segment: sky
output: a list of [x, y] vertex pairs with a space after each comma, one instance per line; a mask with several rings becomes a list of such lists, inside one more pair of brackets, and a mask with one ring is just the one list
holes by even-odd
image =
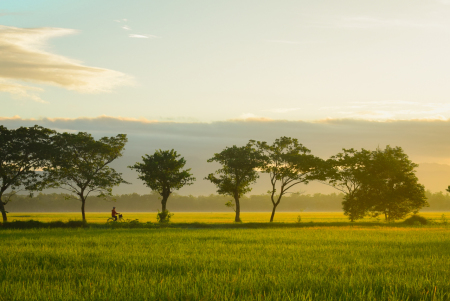
[[3, 117], [42, 118], [70, 118], [106, 116], [177, 122], [208, 122], [234, 119], [261, 118], [280, 120], [313, 120], [352, 118], [370, 120], [426, 119], [446, 119], [450, 117], [450, 108], [448, 84], [450, 80], [450, 0], [328, 1], [134, 1], [100, 0], [92, 1], [20, 0], [0, 0], [0, 98]]
[[[122, 192], [145, 191], [141, 183], [129, 179], [138, 177], [125, 167], [158, 149], [175, 149], [185, 157], [200, 183], [183, 189], [182, 193], [203, 194], [214, 193], [214, 187], [202, 179], [215, 168], [205, 161], [226, 146], [245, 144], [249, 139], [271, 141], [284, 135], [297, 138], [316, 155], [326, 158], [346, 147], [374, 149], [388, 145], [401, 146], [414, 162], [419, 163], [419, 178], [435, 191], [446, 190], [445, 179], [450, 179], [450, 89], [450, 0], [387, 0], [249, 1], [245, 0], [233, 1], [65, 0], [0, 0], [0, 124], [13, 128], [37, 124], [61, 131], [88, 131], [98, 138], [125, 132], [129, 138], [124, 157], [113, 163], [134, 185], [120, 188]], [[315, 185], [313, 190], [302, 187], [300, 191], [322, 192], [327, 190]], [[259, 193], [267, 190], [262, 186], [253, 190]]]

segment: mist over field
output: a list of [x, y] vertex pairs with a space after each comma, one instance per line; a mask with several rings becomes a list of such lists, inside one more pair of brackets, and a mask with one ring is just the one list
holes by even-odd
[[[187, 160], [186, 167], [191, 168], [197, 180], [193, 185], [181, 188], [178, 193], [182, 195], [208, 195], [216, 192], [214, 185], [203, 179], [207, 174], [216, 170], [219, 166], [205, 161], [213, 156], [213, 154], [233, 145], [241, 146], [247, 143], [249, 139], [266, 141], [270, 143], [275, 139], [285, 135], [296, 138], [317, 156], [326, 159], [346, 148], [374, 150], [378, 147], [383, 148], [388, 145], [401, 147], [414, 163], [418, 163], [417, 173], [420, 183], [424, 184], [425, 188], [433, 192], [443, 191], [447, 188], [450, 177], [450, 140], [446, 138], [450, 129], [450, 121], [433, 121], [419, 120], [383, 122], [356, 120], [326, 120], [314, 122], [261, 120], [253, 119], [205, 123], [154, 122], [150, 121], [107, 117], [67, 119], [46, 119], [33, 120], [18, 118], [1, 119], [2, 124], [8, 127], [31, 126], [36, 124], [56, 130], [73, 132], [84, 131], [92, 133], [94, 137], [114, 136], [120, 133], [127, 134], [129, 141], [125, 147], [124, 155], [110, 165], [118, 170], [131, 185], [123, 184], [113, 190], [115, 194], [135, 193], [146, 194], [151, 192], [137, 177], [137, 173], [126, 167], [140, 161], [143, 154], [151, 154], [158, 149], [174, 149]], [[305, 185], [297, 185], [294, 191], [309, 194], [339, 192], [333, 188], [316, 182]], [[267, 175], [261, 175], [250, 194], [262, 194], [267, 192], [270, 184]], [[45, 190], [48, 194], [55, 191]]]

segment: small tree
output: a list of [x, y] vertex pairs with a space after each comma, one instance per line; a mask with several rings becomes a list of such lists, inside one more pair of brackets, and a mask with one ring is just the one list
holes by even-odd
[[56, 135], [53, 140], [54, 149], [52, 157], [52, 165], [45, 169], [48, 181], [52, 187], [66, 190], [76, 195], [81, 202], [82, 221], [86, 221], [85, 212], [85, 202], [92, 192], [98, 197], [103, 197], [112, 196], [112, 187], [127, 182], [123, 180], [122, 175], [107, 165], [123, 155], [124, 147], [127, 141], [126, 134], [120, 134], [115, 137], [106, 137], [96, 140], [89, 134], [84, 132], [79, 132], [78, 134], [64, 133]]
[[143, 163], [136, 162], [138, 163], [128, 167], [135, 170], [141, 175], [138, 178], [145, 182], [143, 183], [154, 191], [158, 192], [162, 198], [161, 202], [162, 206], [162, 215], [160, 215], [160, 222], [165, 222], [167, 207], [166, 207], [168, 198], [172, 192], [181, 188], [186, 185], [192, 185], [195, 179], [190, 172], [191, 169], [182, 170], [186, 164], [186, 160], [178, 154], [173, 150], [157, 150], [152, 156], [146, 155], [142, 157]]
[[[297, 139], [286, 137], [282, 137], [276, 140], [271, 146], [264, 142], [257, 141], [258, 149], [265, 154], [265, 163], [261, 170], [269, 174], [272, 188], [269, 192], [271, 195], [271, 199], [273, 206], [270, 222], [273, 222], [276, 209], [280, 203], [283, 196], [287, 193], [289, 189], [301, 183], [306, 184], [311, 180], [316, 179], [314, 172], [322, 160], [310, 154], [310, 150], [299, 143]], [[276, 190], [279, 185], [279, 192]]]
[[254, 149], [252, 143], [249, 143], [245, 146], [239, 147], [235, 146], [231, 147], [226, 147], [221, 153], [217, 153], [207, 161], [210, 162], [216, 162], [222, 165], [222, 168], [216, 171], [215, 174], [211, 173], [205, 178], [217, 186], [217, 191], [219, 194], [233, 196], [236, 205], [235, 212], [235, 222], [240, 222], [240, 197], [246, 193], [251, 191], [250, 185], [255, 182], [259, 176], [257, 170], [264, 166], [264, 155], [260, 152]]
[[[50, 137], [55, 131], [35, 125], [34, 127], [21, 127], [17, 129], [8, 130], [5, 126], [0, 126], [0, 211], [2, 215], [3, 222], [7, 222], [7, 213], [4, 206], [10, 201], [12, 195], [16, 194], [16, 190], [20, 187], [27, 190], [36, 189], [42, 179], [42, 175], [39, 172], [47, 163], [49, 151], [51, 146]], [[8, 189], [12, 190], [7, 193]]]
[[426, 199], [424, 186], [418, 183], [418, 179], [415, 174], [415, 168], [419, 166], [412, 162], [400, 147], [393, 148], [388, 145], [384, 150], [378, 149], [372, 152], [371, 164], [366, 169], [370, 178], [362, 185], [360, 194], [371, 204], [369, 210], [375, 214], [383, 214], [387, 222], [401, 219], [411, 212], [416, 212], [423, 207], [428, 205]]
[[345, 194], [343, 204], [344, 215], [347, 215], [352, 222], [365, 216], [370, 208], [370, 204], [359, 194], [361, 186], [369, 181], [370, 177], [366, 168], [371, 159], [371, 152], [364, 149], [358, 151], [352, 148], [353, 149], [343, 149], [343, 152], [331, 157], [323, 166], [321, 170], [321, 177], [328, 180], [321, 182], [333, 187]]

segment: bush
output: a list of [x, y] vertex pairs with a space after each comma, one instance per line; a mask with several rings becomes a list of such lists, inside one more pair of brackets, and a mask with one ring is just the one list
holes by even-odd
[[157, 217], [156, 217], [158, 222], [161, 223], [166, 223], [170, 222], [171, 217], [175, 214], [171, 213], [167, 210], [160, 212], [158, 209]]
[[404, 223], [411, 225], [417, 225], [419, 224], [424, 225], [428, 223], [428, 221], [425, 217], [415, 214], [405, 220]]
[[82, 221], [70, 221], [66, 223], [62, 221], [42, 222], [34, 220], [22, 221], [16, 220], [11, 221], [13, 222], [0, 223], [0, 229], [24, 229], [47, 228], [79, 228], [84, 227], [88, 224]]

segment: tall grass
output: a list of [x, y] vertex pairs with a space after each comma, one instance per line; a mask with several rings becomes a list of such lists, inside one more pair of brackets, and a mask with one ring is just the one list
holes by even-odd
[[450, 273], [448, 266], [450, 259], [450, 228], [446, 226], [406, 227], [367, 227], [356, 225], [352, 227], [322, 227], [243, 229], [156, 228], [152, 229], [103, 229], [99, 228], [14, 230], [0, 230], [0, 300], [450, 300]]

